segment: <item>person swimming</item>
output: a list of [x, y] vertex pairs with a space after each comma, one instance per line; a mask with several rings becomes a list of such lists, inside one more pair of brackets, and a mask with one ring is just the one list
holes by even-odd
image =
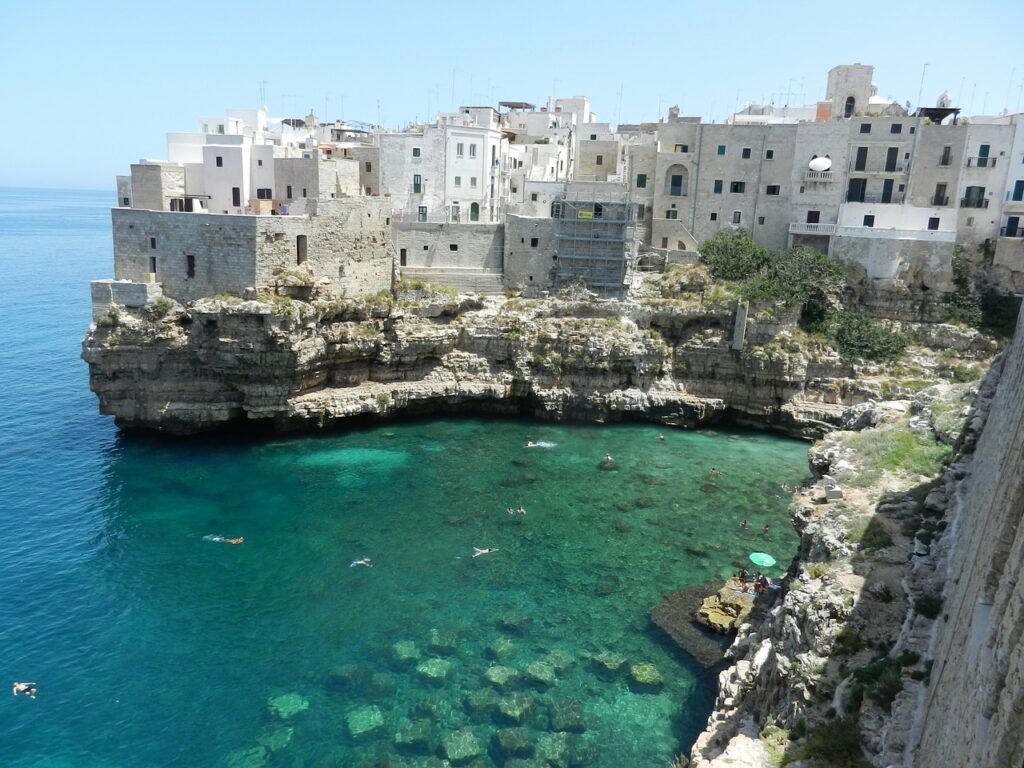
[[359, 559], [355, 560], [350, 563], [350, 568], [359, 566], [372, 567], [372, 559], [368, 557], [366, 557]]
[[537, 447], [537, 444], [532, 441], [528, 441], [525, 447], [528, 448], [532, 448]]
[[498, 551], [498, 548], [480, 548], [474, 547], [474, 554], [471, 556], [475, 558], [482, 555], [486, 555]]
[[12, 685], [12, 693], [15, 697], [22, 693], [32, 699], [36, 699], [37, 690], [35, 682], [19, 682], [15, 681]]
[[214, 535], [203, 536], [203, 540], [221, 543], [225, 543], [235, 545], [239, 545], [244, 543], [244, 537], [230, 538], [226, 538], [222, 536]]
[[664, 434], [660, 433], [659, 433], [657, 437], [658, 440], [660, 441], [664, 441], [665, 439]]

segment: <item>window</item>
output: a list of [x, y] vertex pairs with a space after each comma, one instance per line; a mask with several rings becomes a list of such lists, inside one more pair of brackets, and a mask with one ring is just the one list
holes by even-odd
[[461, 159], [464, 155], [464, 143], [457, 143], [456, 148], [456, 156]]
[[1024, 200], [1024, 180], [1016, 180], [1014, 186], [1011, 198], [1014, 201], [1020, 201]]
[[533, 237], [530, 241], [530, 248], [534, 248], [538, 247], [539, 243], [539, 238]]
[[726, 145], [718, 145], [717, 148], [717, 155], [722, 156], [726, 155]]
[[[307, 197], [307, 188], [302, 188], [302, 196], [303, 198]], [[332, 197], [334, 197], [334, 193], [332, 193]]]
[[156, 245], [157, 241], [156, 237], [151, 237], [149, 238], [150, 248], [152, 249], [156, 249]]
[[808, 210], [806, 214], [806, 223], [814, 223], [812, 224], [820, 223], [820, 210]]
[[718, 216], [717, 212], [712, 212], [710, 215], [710, 220], [713, 221], [717, 221]]
[[744, 193], [745, 189], [745, 182], [733, 181], [730, 184], [730, 193]]
[[868, 151], [868, 147], [864, 146], [865, 147], [858, 147], [856, 153], [854, 168], [855, 171], [864, 171], [866, 168], [867, 155]]
[[674, 220], [678, 219], [678, 210], [666, 210], [665, 214], [665, 218], [670, 220]]
[[209, 133], [209, 124], [207, 123], [203, 123], [202, 126], [202, 133]]
[[477, 187], [477, 177], [471, 177], [470, 180], [470, 188], [472, 189], [476, 189]]
[[663, 236], [661, 246], [664, 250], [668, 248], [668, 238]]
[[263, 160], [259, 158], [257, 162], [259, 167], [262, 167], [263, 165]]
[[863, 220], [863, 227], [873, 227], [874, 225], [875, 215], [864, 215]]
[[225, 128], [223, 124], [218, 124], [217, 129], [217, 133], [223, 135], [225, 132]]
[[765, 223], [765, 218], [764, 216], [760, 216], [759, 218], [758, 216], [758, 224], [760, 225], [764, 225]]
[[364, 172], [368, 173], [372, 172], [372, 162], [368, 161], [367, 161], [365, 162], [364, 163]]
[[732, 222], [735, 226], [741, 223], [741, 212], [737, 210], [733, 211], [732, 218]]
[[458, 250], [458, 244], [452, 243], [449, 246], [449, 250], [453, 252], [459, 251]]
[[223, 157], [221, 156], [216, 156], [215, 159], [215, 163], [216, 167], [223, 167]]
[[130, 201], [128, 197], [123, 197], [122, 200], [122, 205], [126, 207], [130, 205]]
[[910, 134], [914, 134], [916, 130], [916, 127], [912, 126], [909, 128], [909, 132]]
[[427, 218], [427, 206], [419, 206], [417, 213], [417, 220], [420, 222], [426, 222]]
[[538, 199], [538, 194], [536, 193], [531, 193], [531, 201], [535, 203]]
[[156, 273], [156, 257], [152, 255], [149, 259], [149, 271], [152, 275]]
[[765, 159], [768, 160], [773, 160], [774, 158], [774, 150], [772, 149], [767, 149], [765, 152]]
[[461, 180], [462, 182], [461, 176], [455, 176], [454, 179], [454, 186], [457, 187], [461, 187]]
[[928, 220], [928, 230], [938, 230], [940, 221], [939, 217], [930, 217]]
[[289, 200], [293, 198], [292, 187], [293, 186], [289, 185], [287, 186], [286, 187], [286, 196]]
[[714, 180], [713, 192], [716, 194], [721, 194], [723, 190], [723, 180], [718, 179]]
[[751, 148], [746, 147], [741, 150], [741, 159], [749, 159], [751, 156]]
[[974, 217], [968, 217], [966, 221], [966, 226], [971, 227], [973, 227], [974, 223]]
[[232, 187], [232, 205], [235, 207], [241, 207], [241, 191], [239, 187]]
[[601, 155], [597, 155], [596, 158], [596, 165], [603, 165], [603, 156]]
[[597, 140], [597, 135], [595, 134], [590, 134], [590, 140]]
[[421, 157], [421, 148], [419, 147], [413, 147], [412, 150], [412, 156], [415, 157]]
[[766, 194], [770, 196], [778, 196], [780, 193], [780, 185], [768, 185], [766, 188]]
[[475, 158], [476, 156], [476, 152], [477, 146], [475, 143], [469, 145], [469, 157], [471, 158]]
[[636, 178], [636, 188], [646, 188], [647, 182], [647, 174], [638, 174]]
[[271, 188], [257, 188], [257, 199], [266, 200], [272, 200], [273, 197]]
[[871, 124], [867, 123], [862, 123], [860, 126], [860, 134], [871, 134]]
[[687, 144], [676, 144], [674, 147], [674, 151], [677, 153], [689, 153], [689, 148]]
[[890, 134], [898, 134], [902, 133], [902, 124], [896, 123], [890, 124]]
[[186, 274], [187, 278], [195, 278], [195, 256], [190, 254], [186, 255]]
[[413, 179], [412, 193], [417, 194], [423, 193], [422, 192], [423, 187], [422, 182], [422, 176], [419, 174], [414, 174]]
[[407, 248], [400, 248], [400, 266], [407, 266]]

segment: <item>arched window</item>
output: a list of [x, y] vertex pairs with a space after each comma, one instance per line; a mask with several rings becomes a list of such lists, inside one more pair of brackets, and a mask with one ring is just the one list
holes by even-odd
[[677, 164], [671, 166], [668, 170], [665, 177], [665, 187], [664, 194], [670, 196], [686, 196], [688, 192], [688, 169], [682, 165]]
[[475, 202], [471, 204], [470, 211], [470, 221], [475, 222], [479, 220], [479, 204]]
[[855, 109], [855, 100], [853, 96], [849, 96], [846, 100], [845, 104], [844, 115], [845, 119], [853, 116]]

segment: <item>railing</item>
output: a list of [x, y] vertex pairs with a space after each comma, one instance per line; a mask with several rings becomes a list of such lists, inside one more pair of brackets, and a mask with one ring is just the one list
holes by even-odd
[[1013, 238], [1024, 238], [1024, 227], [1020, 226], [1015, 227], [1002, 227], [1000, 230], [1000, 237]]
[[816, 171], [808, 170], [803, 172], [803, 176], [802, 177], [804, 181], [819, 182], [831, 182], [834, 178], [834, 173], [831, 171]]
[[418, 185], [410, 185], [410, 194], [424, 194], [426, 189], [426, 184], [425, 182]]
[[832, 224], [801, 222], [794, 222], [789, 224], [789, 232], [792, 234], [802, 234], [831, 235], [835, 233], [836, 225]]
[[963, 198], [960, 202], [960, 208], [983, 208], [987, 209], [989, 206], [989, 200], [985, 198]]
[[869, 174], [909, 173], [910, 167], [910, 163], [905, 161], [892, 166], [885, 165], [881, 167], [873, 164], [870, 167], [866, 165], [864, 168], [856, 168], [856, 162], [851, 163], [849, 170], [852, 173]]
[[991, 157], [986, 157], [976, 156], [967, 158], [967, 167], [986, 168], [995, 167], [997, 158]]
[[875, 194], [859, 196], [855, 195], [847, 195], [846, 202], [853, 203], [888, 204], [903, 204], [905, 193], [893, 193], [886, 199], [882, 194]]
[[949, 200], [948, 196], [938, 197], [934, 196], [932, 200], [932, 206], [939, 207], [948, 205]]

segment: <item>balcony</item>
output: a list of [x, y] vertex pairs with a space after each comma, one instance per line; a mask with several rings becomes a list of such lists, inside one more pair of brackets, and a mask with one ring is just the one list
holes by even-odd
[[1020, 226], [1014, 227], [1004, 227], [1000, 228], [999, 236], [1007, 238], [1024, 238], [1024, 227]]
[[836, 225], [832, 224], [801, 222], [794, 222], [789, 224], [789, 230], [790, 234], [831, 235], [835, 234]]
[[949, 197], [947, 196], [940, 197], [934, 196], [931, 202], [932, 206], [939, 207], [948, 206], [949, 202]]
[[850, 163], [849, 173], [862, 174], [901, 174], [910, 172], [910, 164], [907, 160], [894, 165], [883, 164], [879, 165], [873, 164], [869, 164], [862, 168], [856, 168], [856, 162]]
[[976, 156], [976, 157], [967, 157], [967, 167], [984, 168], [991, 168], [995, 167], [997, 158], [991, 157], [984, 157]]
[[978, 208], [987, 209], [989, 206], [989, 200], [986, 198], [962, 198], [960, 202], [960, 208]]
[[888, 196], [888, 200], [884, 195], [878, 194], [866, 194], [862, 196], [856, 195], [851, 196], [848, 192], [845, 202], [855, 203], [878, 204], [903, 204], [905, 193], [893, 193]]
[[816, 171], [808, 170], [803, 172], [802, 180], [806, 182], [831, 182], [834, 178], [834, 173], [831, 171]]

